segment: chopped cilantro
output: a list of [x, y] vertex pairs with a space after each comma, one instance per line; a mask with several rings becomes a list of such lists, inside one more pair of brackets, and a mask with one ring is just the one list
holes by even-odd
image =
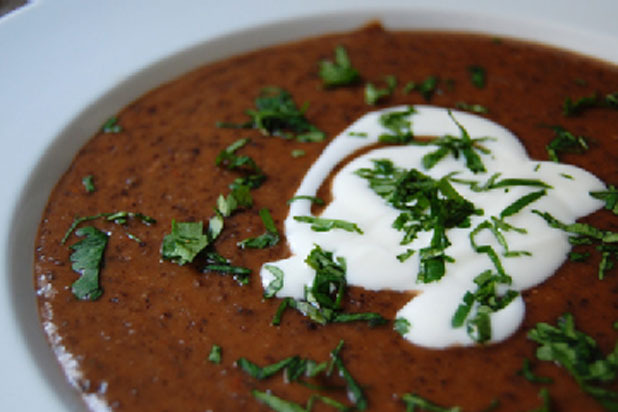
[[263, 88], [258, 96], [255, 100], [255, 108], [246, 111], [251, 120], [245, 123], [237, 124], [218, 122], [217, 126], [222, 127], [253, 128], [258, 130], [263, 134], [269, 136], [279, 136], [287, 139], [296, 138], [296, 140], [306, 142], [316, 142], [323, 141], [325, 137], [324, 133], [308, 121], [304, 114], [305, 109], [299, 109], [296, 105], [290, 93], [282, 88], [272, 86]]
[[82, 183], [87, 193], [91, 193], [95, 191], [96, 189], [94, 182], [94, 178], [93, 175], [87, 175], [82, 178]]
[[425, 101], [429, 102], [433, 96], [437, 89], [439, 78], [436, 76], [428, 76], [425, 80], [419, 83], [415, 82], [408, 82], [404, 87], [403, 92], [408, 93], [412, 91], [416, 91], [420, 93], [425, 100]]
[[484, 67], [477, 65], [471, 65], [467, 67], [470, 76], [470, 80], [474, 86], [480, 89], [484, 88], [486, 84], [486, 76], [487, 78], [486, 70]]
[[343, 220], [335, 219], [322, 218], [313, 216], [294, 216], [293, 219], [299, 222], [311, 224], [311, 230], [319, 232], [329, 231], [332, 229], [341, 229], [350, 232], [355, 232], [363, 235], [363, 231], [354, 223]]
[[400, 399], [405, 403], [407, 412], [413, 412], [417, 410], [418, 407], [421, 410], [429, 412], [461, 412], [461, 407], [443, 407], [423, 398], [419, 395], [410, 393], [406, 393]]
[[589, 146], [587, 140], [584, 136], [577, 136], [560, 126], [554, 126], [552, 128], [554, 132], [554, 137], [550, 143], [546, 147], [547, 153], [550, 159], [555, 162], [560, 162], [559, 155], [564, 152], [573, 153], [581, 153], [588, 150]]
[[149, 216], [139, 213], [123, 211], [116, 211], [118, 212], [104, 213], [100, 213], [92, 216], [76, 217], [63, 237], [60, 243], [64, 244], [79, 225], [84, 222], [95, 220], [101, 218], [105, 219], [106, 221], [121, 225], [126, 224], [129, 218], [136, 219], [147, 225], [156, 223], [155, 219]]
[[118, 124], [118, 119], [116, 116], [112, 116], [104, 123], [101, 129], [103, 133], [120, 133], [123, 129], [119, 123]]
[[218, 364], [221, 363], [222, 357], [222, 349], [219, 345], [213, 344], [213, 345], [209, 354], [208, 359], [210, 362]]
[[378, 88], [372, 83], [368, 82], [365, 86], [365, 102], [370, 105], [375, 105], [379, 103], [379, 101], [391, 95], [394, 91], [397, 84], [397, 80], [395, 76], [391, 75], [384, 76], [384, 82], [386, 83], [386, 87], [382, 88]]
[[316, 245], [304, 261], [315, 271], [314, 281], [310, 287], [305, 288], [305, 300], [296, 300], [289, 298], [284, 299], [280, 305], [272, 321], [272, 325], [279, 325], [284, 311], [288, 308], [295, 309], [315, 322], [321, 324], [326, 324], [330, 322], [343, 322], [366, 321], [372, 326], [385, 323], [385, 319], [381, 315], [372, 312], [366, 313], [343, 313], [343, 299], [347, 288], [345, 260], [341, 257], [335, 258], [332, 252], [326, 251]]
[[551, 400], [547, 388], [542, 388], [539, 392], [539, 397], [542, 401], [542, 405], [538, 408], [536, 408], [530, 411], [531, 412], [551, 412]]
[[605, 202], [605, 209], [612, 211], [613, 214], [618, 215], [618, 190], [614, 185], [609, 185], [605, 191], [590, 192], [590, 195], [595, 198], [601, 200]]
[[334, 61], [326, 60], [322, 60], [319, 65], [319, 74], [325, 87], [332, 87], [349, 85], [357, 83], [360, 79], [359, 71], [353, 67], [347, 53], [346, 49], [342, 46], [336, 46], [334, 53]]
[[614, 261], [618, 260], [618, 232], [614, 232], [600, 229], [588, 224], [582, 223], [565, 224], [546, 212], [542, 212], [538, 210], [533, 210], [533, 212], [542, 217], [551, 227], [562, 230], [572, 235], [569, 239], [570, 243], [576, 245], [588, 245], [597, 244], [596, 248], [601, 254], [601, 259], [598, 269], [598, 277], [601, 281], [608, 270], [612, 269], [614, 265]]
[[371, 188], [388, 203], [401, 212], [393, 223], [394, 228], [404, 233], [401, 245], [410, 244], [417, 236], [418, 232], [433, 231], [433, 235], [429, 246], [420, 250], [420, 264], [418, 280], [427, 283], [439, 280], [445, 273], [445, 263], [452, 259], [443, 253], [450, 243], [446, 236], [446, 230], [455, 227], [464, 227], [469, 225], [469, 216], [483, 212], [476, 209], [473, 204], [462, 197], [450, 184], [447, 177], [436, 180], [414, 169], [408, 170], [397, 168], [387, 159], [373, 160], [374, 169], [365, 168], [359, 169], [354, 173], [368, 181]]
[[395, 331], [403, 336], [404, 336], [410, 331], [411, 327], [411, 323], [405, 318], [396, 318], [393, 326]]
[[291, 151], [291, 155], [293, 158], [297, 158], [302, 157], [306, 155], [306, 153], [304, 150], [300, 149], [295, 149]]
[[495, 173], [482, 185], [476, 181], [457, 179], [454, 174], [449, 175], [449, 180], [457, 183], [469, 185], [470, 189], [476, 192], [480, 192], [503, 188], [507, 188], [515, 186], [523, 186], [536, 187], [548, 189], [553, 187], [544, 182], [537, 179], [511, 178], [499, 179], [501, 175], [500, 173]]
[[203, 222], [177, 222], [172, 219], [171, 233], [166, 235], [163, 240], [161, 251], [163, 259], [169, 260], [180, 265], [192, 262], [195, 257], [208, 245], [209, 241], [207, 236], [203, 231]]
[[563, 104], [563, 112], [564, 116], [571, 117], [578, 115], [589, 109], [598, 108], [609, 108], [618, 109], [618, 92], [613, 92], [603, 96], [597, 93], [593, 94], [593, 95], [581, 97], [574, 100], [570, 97], [566, 98]]
[[277, 229], [268, 208], [263, 208], [258, 212], [266, 229], [265, 233], [257, 237], [245, 239], [238, 243], [239, 248], [243, 248], [262, 249], [276, 245], [279, 241], [280, 237]]
[[357, 137], [364, 138], [368, 137], [368, 133], [366, 132], [356, 132], [352, 131], [347, 134], [352, 137]]
[[271, 265], [265, 265], [264, 268], [268, 270], [273, 276], [273, 278], [266, 288], [265, 287], [264, 296], [266, 298], [271, 298], [275, 296], [277, 292], [283, 288], [284, 282], [284, 272], [279, 268], [275, 266]]
[[388, 133], [384, 133], [380, 135], [378, 140], [382, 143], [397, 144], [406, 144], [413, 140], [412, 124], [410, 117], [417, 112], [416, 111], [413, 106], [409, 106], [404, 110], [389, 111], [380, 115], [379, 120], [380, 124], [390, 132]]
[[609, 355], [605, 356], [597, 345], [596, 341], [588, 335], [576, 329], [574, 318], [569, 312], [559, 318], [555, 326], [544, 322], [536, 324], [528, 333], [528, 338], [538, 344], [536, 355], [539, 360], [552, 362], [564, 367], [580, 386], [583, 391], [594, 398], [607, 409], [614, 411], [618, 410], [618, 392], [607, 389], [601, 385], [616, 381], [618, 370], [618, 344]]
[[469, 104], [465, 102], [457, 102], [455, 106], [458, 109], [467, 111], [478, 114], [486, 114], [489, 112], [488, 108], [480, 104]]
[[76, 235], [84, 238], [69, 247], [74, 251], [69, 258], [72, 263], [72, 269], [81, 275], [78, 280], [72, 284], [72, 292], [78, 299], [87, 300], [97, 300], [103, 293], [99, 283], [99, 273], [104, 251], [107, 244], [108, 238], [107, 234], [91, 226], [86, 226], [76, 230]]
[[325, 203], [323, 199], [314, 196], [302, 195], [297, 195], [287, 201], [288, 205], [295, 201], [300, 200], [308, 200], [315, 204], [320, 205], [324, 205]]
[[250, 269], [243, 267], [231, 265], [230, 261], [219, 254], [212, 250], [205, 252], [206, 262], [202, 268], [202, 272], [215, 272], [226, 275], [232, 275], [235, 280], [241, 285], [245, 285], [249, 283], [249, 276], [251, 273]]

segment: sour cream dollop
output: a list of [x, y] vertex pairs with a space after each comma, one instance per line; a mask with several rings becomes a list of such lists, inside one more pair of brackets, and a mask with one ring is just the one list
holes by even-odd
[[[332, 182], [332, 200], [319, 217], [354, 222], [362, 230], [363, 234], [335, 229], [325, 232], [314, 232], [307, 223], [296, 221], [293, 216], [311, 216], [311, 201], [302, 199], [291, 203], [284, 229], [291, 253], [289, 258], [265, 264], [261, 271], [262, 285], [267, 288], [274, 276], [265, 266], [274, 265], [284, 272], [283, 286], [275, 296], [303, 299], [306, 287], [311, 285], [315, 273], [304, 261], [315, 245], [345, 259], [347, 266], [347, 284], [375, 291], [386, 290], [414, 292], [410, 301], [398, 311], [397, 318], [407, 319], [411, 327], [404, 337], [414, 344], [434, 348], [442, 348], [454, 345], [471, 345], [475, 343], [464, 327], [452, 327], [452, 318], [467, 291], [475, 291], [474, 280], [480, 273], [494, 267], [487, 254], [478, 253], [470, 243], [470, 231], [523, 196], [539, 188], [516, 186], [479, 192], [471, 189], [470, 184], [451, 182], [456, 191], [484, 212], [481, 216], [472, 215], [470, 228], [450, 228], [446, 233], [451, 244], [444, 253], [455, 260], [446, 264], [446, 273], [438, 282], [424, 283], [418, 281], [419, 252], [402, 262], [396, 257], [410, 249], [419, 250], [430, 245], [431, 232], [421, 232], [416, 240], [407, 245], [401, 245], [402, 233], [391, 226], [400, 213], [372, 190], [366, 180], [354, 173], [360, 168], [373, 168], [373, 160], [388, 159], [397, 167], [417, 170], [437, 180], [454, 172], [460, 181], [475, 181], [481, 184], [498, 172], [501, 178], [534, 179], [548, 184], [547, 194], [506, 219], [509, 224], [526, 231], [507, 231], [503, 233], [510, 250], [530, 252], [511, 257], [503, 257], [504, 248], [488, 230], [480, 231], [475, 238], [477, 244], [490, 245], [499, 255], [505, 270], [512, 278], [511, 290], [523, 291], [541, 283], [553, 274], [564, 261], [570, 248], [567, 234], [548, 225], [546, 221], [532, 210], [546, 211], [562, 222], [569, 223], [600, 208], [603, 204], [589, 195], [590, 191], [605, 190], [605, 184], [592, 174], [575, 166], [531, 159], [517, 137], [505, 128], [489, 120], [469, 113], [452, 111], [452, 119], [447, 109], [430, 106], [415, 106], [415, 112], [408, 116], [414, 136], [461, 136], [461, 131], [454, 119], [465, 129], [472, 139], [488, 137], [482, 144], [490, 152], [480, 155], [487, 172], [476, 174], [467, 169], [463, 157], [448, 156], [428, 170], [423, 168], [422, 159], [425, 154], [436, 150], [436, 146], [402, 145], [377, 148], [354, 158], [337, 173]], [[356, 121], [333, 140], [303, 178], [296, 195], [315, 196], [322, 183], [342, 160], [362, 148], [377, 143], [379, 135], [390, 132], [380, 124], [380, 116], [391, 111], [405, 111], [408, 107], [395, 107], [368, 113]], [[492, 333], [490, 342], [502, 341], [514, 333], [524, 319], [525, 305], [520, 295], [507, 306], [490, 315]]]

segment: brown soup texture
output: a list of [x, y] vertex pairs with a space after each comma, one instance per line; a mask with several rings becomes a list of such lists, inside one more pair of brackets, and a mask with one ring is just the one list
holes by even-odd
[[[568, 260], [550, 280], [523, 293], [526, 306], [525, 322], [511, 338], [497, 344], [436, 350], [413, 346], [392, 328], [396, 312], [409, 298], [408, 294], [348, 288], [344, 305], [347, 312], [378, 312], [389, 322], [373, 327], [364, 322], [317, 324], [294, 309], [285, 311], [278, 326], [270, 324], [282, 300], [265, 298], [259, 275], [261, 264], [288, 256], [283, 225], [290, 199], [310, 165], [333, 137], [368, 110], [404, 104], [429, 104], [453, 108], [462, 102], [481, 105], [488, 110], [483, 115], [517, 134], [533, 159], [548, 160], [546, 146], [554, 139], [554, 125], [588, 139], [588, 151], [560, 154], [560, 160], [591, 171], [609, 185], [618, 181], [618, 111], [606, 104], [597, 104], [569, 117], [562, 112], [565, 98], [603, 97], [618, 90], [618, 67], [588, 58], [535, 44], [481, 35], [437, 32], [392, 32], [373, 24], [353, 32], [331, 34], [247, 53], [201, 67], [144, 95], [117, 113], [118, 130], [97, 133], [79, 152], [50, 195], [36, 238], [34, 276], [42, 324], [56, 353], [70, 354], [72, 366], [64, 365], [68, 377], [80, 393], [101, 399], [114, 411], [273, 411], [253, 394], [255, 389], [304, 406], [312, 394], [319, 393], [354, 409], [355, 403], [336, 367], [330, 377], [303, 379], [311, 385], [287, 381], [281, 371], [265, 379], [256, 379], [237, 365], [243, 357], [262, 367], [295, 355], [318, 362], [330, 361], [332, 351], [343, 341], [339, 358], [367, 397], [367, 411], [406, 411], [403, 394], [414, 394], [445, 408], [459, 406], [462, 411], [532, 411], [545, 405], [539, 391], [547, 388], [551, 411], [606, 411], [594, 397], [586, 393], [562, 365], [536, 359], [537, 344], [526, 336], [539, 321], [555, 325], [561, 314], [572, 313], [577, 328], [594, 339], [605, 356], [613, 350], [618, 334], [612, 324], [618, 320], [618, 271], [609, 269], [601, 281], [596, 274], [602, 254], [589, 246], [590, 257], [582, 263]], [[234, 211], [213, 247], [234, 265], [251, 269], [248, 284], [242, 285], [232, 276], [201, 269], [202, 258], [182, 266], [161, 257], [162, 240], [171, 230], [171, 222], [209, 222], [220, 194], [230, 194], [229, 184], [242, 174], [216, 165], [218, 153], [242, 137], [251, 141], [236, 154], [250, 156], [266, 176], [264, 184], [251, 191], [254, 205]], [[306, 142], [265, 135], [255, 129], [219, 127], [218, 122], [246, 123], [246, 114], [265, 85], [288, 90], [299, 108], [307, 102], [305, 117], [327, 135], [324, 142]], [[150, 216], [157, 221], [148, 225], [133, 217], [121, 225], [102, 218], [81, 222], [78, 227], [93, 226], [109, 235], [100, 270], [101, 296], [95, 300], [79, 300], [70, 287], [81, 275], [71, 268], [72, 245], [82, 239], [74, 233], [62, 240], [75, 218], [125, 210]], [[362, 79], [352, 85], [325, 89], [318, 73], [318, 62], [332, 58], [336, 46], [343, 46]], [[262, 249], [240, 249], [236, 242], [265, 232], [259, 211], [268, 208], [282, 237], [277, 245]], [[364, 92], [367, 82], [386, 89], [386, 75], [396, 77], [398, 85], [375, 105], [365, 103]], [[606, 209], [580, 220], [607, 230], [616, 230], [618, 219]], [[416, 90], [403, 90], [407, 82], [421, 83], [430, 76], [438, 77], [437, 88], [428, 99]], [[519, 373], [526, 358], [535, 374], [553, 379], [551, 383], [533, 383]], [[481, 66], [486, 72], [485, 87], [476, 87], [470, 79], [470, 66]], [[221, 348], [220, 363], [208, 359], [214, 344]], [[312, 411], [337, 409], [316, 399]], [[87, 191], [81, 179], [92, 175], [94, 191]], [[616, 391], [618, 387], [613, 380], [597, 386]], [[294, 150], [303, 150], [304, 156], [292, 156]]]

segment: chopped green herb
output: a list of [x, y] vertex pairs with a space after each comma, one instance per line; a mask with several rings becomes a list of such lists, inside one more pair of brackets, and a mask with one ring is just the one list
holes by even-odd
[[119, 133], [123, 130], [121, 126], [118, 122], [118, 118], [116, 116], [112, 116], [103, 124], [102, 129], [101, 129], [103, 133]]
[[530, 364], [530, 360], [528, 358], [524, 358], [522, 368], [518, 373], [518, 374], [522, 376], [529, 381], [533, 383], [549, 384], [553, 382], [552, 378], [537, 375], [533, 372]]
[[589, 109], [598, 108], [609, 108], [618, 109], [618, 92], [613, 92], [603, 96], [597, 93], [589, 96], [585, 96], [574, 100], [569, 97], [564, 100], [563, 107], [563, 114], [568, 117], [572, 117], [580, 114]]
[[429, 412], [461, 412], [461, 407], [443, 407], [427, 400], [416, 394], [406, 393], [401, 398], [406, 406], [406, 412], [415, 412], [417, 407], [421, 410]]
[[500, 218], [503, 218], [511, 216], [517, 213], [530, 204], [534, 202], [540, 198], [546, 195], [546, 190], [539, 190], [541, 191], [532, 192], [528, 194], [521, 197], [501, 211]]
[[136, 219], [147, 225], [156, 223], [155, 219], [149, 216], [139, 213], [123, 211], [116, 211], [118, 212], [104, 213], [100, 213], [92, 216], [76, 217], [63, 237], [60, 243], [64, 244], [79, 225], [84, 222], [95, 220], [101, 218], [105, 219], [106, 221], [121, 225], [126, 224], [129, 218]]
[[484, 67], [477, 65], [471, 65], [467, 67], [470, 76], [470, 80], [474, 86], [480, 89], [484, 88], [486, 84], [486, 76], [487, 78], [486, 70]]
[[350, 85], [357, 83], [360, 79], [360, 73], [352, 65], [346, 50], [343, 46], [336, 46], [334, 53], [334, 61], [326, 60], [321, 61], [319, 65], [319, 73], [325, 87], [333, 87]]
[[284, 282], [284, 272], [279, 268], [275, 266], [271, 265], [266, 265], [264, 266], [274, 277], [265, 289], [263, 297], [267, 298], [271, 298], [275, 296], [277, 292], [283, 288]]
[[333, 364], [337, 369], [341, 377], [346, 381], [348, 398], [352, 401], [358, 410], [365, 410], [368, 406], [368, 402], [360, 385], [356, 381], [347, 369], [344, 364], [340, 354], [343, 345], [343, 341], [340, 341], [340, 343], [336, 349], [331, 352]]
[[280, 237], [277, 229], [268, 208], [263, 208], [258, 212], [266, 229], [265, 233], [257, 237], [245, 239], [238, 243], [239, 248], [243, 248], [261, 249], [274, 246], [279, 242]]
[[345, 259], [341, 258], [335, 258], [331, 252], [325, 251], [316, 245], [304, 261], [316, 272], [311, 287], [306, 287], [304, 300], [296, 300], [289, 298], [284, 299], [280, 305], [272, 321], [272, 325], [279, 325], [284, 311], [288, 308], [295, 309], [315, 322], [321, 324], [326, 324], [330, 322], [344, 322], [367, 321], [370, 326], [380, 325], [386, 322], [381, 315], [374, 313], [342, 313], [343, 299], [347, 288]]
[[99, 273], [104, 251], [107, 244], [108, 238], [107, 234], [91, 226], [87, 226], [76, 230], [76, 235], [84, 238], [69, 247], [74, 251], [69, 258], [72, 263], [72, 269], [80, 275], [79, 279], [72, 284], [72, 292], [78, 299], [87, 300], [96, 300], [102, 295], [103, 291], [100, 286], [99, 279]]
[[550, 159], [555, 162], [560, 162], [559, 155], [566, 152], [571, 153], [581, 153], [587, 151], [589, 147], [587, 140], [584, 136], [577, 136], [560, 126], [554, 126], [552, 128], [554, 132], [554, 138], [546, 147], [547, 153]]
[[423, 156], [422, 160], [424, 169], [431, 169], [451, 152], [454, 158], [458, 158], [461, 152], [466, 162], [466, 167], [474, 173], [486, 172], [486, 170], [481, 158], [477, 152], [488, 154], [489, 150], [479, 144], [491, 138], [487, 137], [472, 139], [465, 128], [457, 121], [449, 109], [449, 115], [458, 127], [461, 133], [460, 138], [450, 135], [446, 135], [432, 140], [428, 142], [418, 143], [416, 144], [433, 145], [440, 147], [438, 149]]
[[404, 336], [410, 331], [411, 327], [411, 323], [405, 318], [396, 318], [394, 322], [394, 330], [398, 333]]
[[532, 212], [542, 217], [551, 227], [562, 230], [572, 235], [568, 240], [575, 245], [588, 245], [597, 244], [596, 248], [601, 254], [601, 259], [598, 269], [598, 277], [601, 281], [608, 270], [612, 269], [614, 265], [614, 261], [618, 260], [618, 232], [607, 231], [599, 229], [591, 225], [582, 223], [565, 224], [546, 212], [541, 212], [537, 209]]
[[287, 201], [288, 205], [295, 201], [300, 200], [308, 200], [315, 204], [319, 205], [323, 205], [325, 204], [324, 200], [314, 196], [302, 195], [297, 195]]
[[368, 133], [364, 132], [357, 132], [351, 131], [353, 132], [349, 132], [348, 135], [354, 137], [361, 137], [363, 138], [368, 137]]
[[469, 217], [474, 214], [479, 214], [483, 212], [476, 209], [473, 204], [462, 197], [450, 184], [447, 177], [436, 180], [414, 169], [408, 170], [397, 168], [387, 159], [373, 160], [374, 169], [364, 168], [360, 169], [355, 172], [358, 176], [368, 180], [370, 188], [391, 205], [401, 212], [393, 223], [394, 228], [404, 233], [401, 245], [410, 244], [417, 236], [418, 232], [433, 231], [431, 242], [430, 246], [420, 250], [420, 264], [418, 280], [427, 283], [439, 280], [445, 273], [445, 264], [452, 259], [445, 255], [444, 251], [450, 244], [446, 236], [446, 229], [469, 226]]
[[618, 189], [612, 185], [609, 185], [605, 191], [590, 192], [590, 195], [595, 198], [601, 200], [605, 202], [605, 209], [612, 211], [613, 214], [618, 215]]
[[536, 179], [508, 178], [498, 180], [501, 175], [500, 173], [495, 173], [482, 185], [476, 181], [457, 179], [452, 173], [449, 177], [449, 180], [456, 183], [464, 184], [468, 184], [471, 190], [476, 192], [480, 192], [503, 188], [508, 188], [516, 186], [523, 186], [536, 187], [548, 189], [553, 187], [544, 182]]
[[397, 84], [396, 77], [392, 75], [388, 75], [383, 78], [387, 86], [384, 88], [380, 88], [376, 87], [373, 83], [367, 83], [365, 86], [365, 102], [370, 105], [376, 105], [381, 100], [391, 95], [395, 89]]
[[413, 249], [409, 249], [409, 247], [406, 251], [396, 256], [396, 257], [400, 262], [404, 262], [405, 261], [412, 256], [415, 252], [415, 250]]
[[455, 106], [458, 109], [467, 111], [478, 114], [486, 114], [490, 111], [485, 106], [478, 104], [469, 104], [465, 102], [457, 102]]
[[545, 323], [538, 323], [528, 334], [528, 338], [538, 344], [536, 355], [539, 360], [553, 362], [565, 368], [580, 386], [583, 391], [594, 398], [607, 409], [614, 411], [618, 410], [618, 393], [609, 389], [605, 389], [602, 385], [616, 380], [618, 369], [618, 344], [608, 356], [604, 355], [593, 338], [576, 329], [574, 319], [571, 314], [567, 313], [558, 319], [556, 326]]
[[410, 118], [416, 111], [413, 106], [409, 106], [404, 110], [389, 111], [380, 115], [379, 120], [380, 124], [390, 132], [388, 133], [384, 133], [380, 135], [378, 139], [381, 143], [396, 144], [406, 144], [412, 141], [414, 137], [412, 130], [412, 122]]
[[250, 269], [243, 267], [231, 265], [230, 261], [219, 254], [212, 250], [210, 250], [205, 253], [206, 260], [205, 264], [202, 268], [202, 272], [216, 272], [225, 275], [232, 275], [235, 280], [241, 285], [245, 285], [249, 283], [249, 276], [251, 273]]
[[307, 412], [308, 410], [304, 407], [295, 403], [281, 398], [269, 392], [263, 392], [256, 389], [252, 390], [252, 395], [257, 399], [262, 402], [273, 410], [277, 412]]
[[306, 153], [304, 150], [300, 149], [295, 149], [291, 151], [291, 155], [293, 158], [297, 158], [302, 157], [306, 155]]
[[222, 349], [219, 345], [213, 344], [213, 345], [209, 354], [208, 359], [210, 362], [218, 364], [221, 363], [222, 357]]
[[163, 240], [161, 251], [163, 259], [169, 260], [180, 265], [192, 262], [199, 252], [201, 252], [209, 243], [207, 235], [203, 231], [203, 222], [177, 222], [173, 219], [171, 233], [166, 235]]
[[415, 82], [409, 82], [404, 86], [403, 91], [405, 93], [409, 93], [412, 91], [416, 91], [420, 93], [425, 100], [425, 101], [429, 102], [433, 96], [437, 89], [439, 80], [438, 76], [428, 76], [426, 79], [419, 83]]
[[96, 189], [94, 182], [94, 178], [93, 175], [87, 175], [82, 178], [82, 183], [87, 193], [91, 193], [95, 191]]
[[350, 232], [356, 232], [363, 235], [363, 231], [354, 223], [343, 220], [335, 219], [322, 218], [313, 216], [294, 216], [293, 219], [299, 222], [311, 224], [311, 230], [319, 232], [329, 231], [333, 229], [341, 229]]
[[272, 86], [268, 87], [262, 89], [260, 94], [255, 100], [255, 109], [249, 109], [245, 112], [250, 116], [251, 120], [245, 123], [237, 124], [222, 122], [217, 123], [217, 127], [238, 128], [253, 128], [258, 130], [263, 134], [269, 136], [279, 136], [287, 139], [296, 138], [296, 140], [306, 142], [318, 142], [324, 140], [325, 134], [307, 120], [304, 114], [305, 108], [299, 109], [296, 105], [289, 92], [281, 88]]

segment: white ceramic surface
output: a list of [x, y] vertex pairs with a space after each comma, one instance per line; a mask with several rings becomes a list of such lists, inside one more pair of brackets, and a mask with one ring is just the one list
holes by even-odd
[[387, 27], [473, 30], [537, 40], [587, 53], [618, 63], [618, 0], [526, 0], [510, 1], [488, 0], [310, 0], [229, 0], [225, 2], [209, 0], [31, 0], [28, 5], [0, 18], [0, 95], [1, 181], [0, 224], [3, 230], [0, 242], [0, 411], [83, 411], [73, 391], [66, 384], [46, 344], [37, 318], [31, 277], [33, 241], [41, 211], [51, 188], [81, 144], [100, 126], [100, 122], [149, 89], [200, 64], [246, 50], [322, 32], [351, 29], [370, 19], [380, 18]]

